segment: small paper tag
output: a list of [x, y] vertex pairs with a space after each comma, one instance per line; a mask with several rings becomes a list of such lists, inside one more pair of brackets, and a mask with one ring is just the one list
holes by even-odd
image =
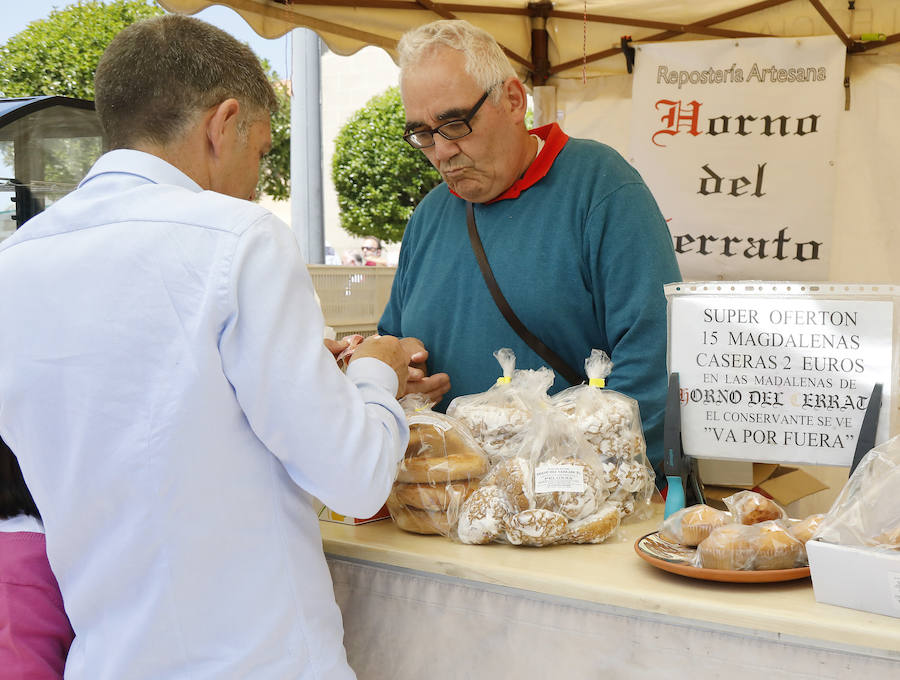
[[579, 465], [558, 465], [547, 464], [538, 466], [535, 470], [535, 493], [567, 492], [582, 493], [587, 489], [584, 480], [583, 468]]

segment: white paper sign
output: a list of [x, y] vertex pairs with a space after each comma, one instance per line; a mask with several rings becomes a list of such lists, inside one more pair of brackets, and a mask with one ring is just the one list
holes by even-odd
[[843, 107], [845, 46], [834, 36], [802, 38], [759, 38], [645, 44], [637, 47], [632, 95], [630, 159], [650, 187], [668, 223], [680, 268], [685, 279], [827, 280], [832, 229], [837, 131]]
[[683, 444], [685, 453], [697, 457], [849, 466], [853, 458], [858, 436], [874, 383], [883, 383], [883, 395], [876, 442], [888, 439], [890, 416], [893, 307], [892, 301], [691, 295], [671, 299], [670, 370], [680, 374]]

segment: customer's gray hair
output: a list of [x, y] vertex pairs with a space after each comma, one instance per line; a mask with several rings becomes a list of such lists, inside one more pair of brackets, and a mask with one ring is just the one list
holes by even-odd
[[[415, 67], [438, 46], [445, 46], [462, 52], [465, 56], [465, 70], [484, 91], [512, 77], [517, 77], [513, 67], [495, 39], [487, 32], [463, 20], [439, 20], [410, 30], [401, 37], [397, 47], [401, 81], [405, 72]], [[498, 102], [502, 94], [498, 88], [491, 93], [491, 101]]]
[[108, 149], [131, 148], [142, 142], [165, 145], [177, 140], [201, 112], [234, 97], [240, 103], [239, 132], [245, 133], [250, 122], [276, 110], [278, 106], [274, 91], [257, 57], [249, 47], [222, 30], [200, 20], [176, 14], [169, 14], [136, 22], [120, 31], [111, 42], [100, 59], [95, 76], [95, 103]]

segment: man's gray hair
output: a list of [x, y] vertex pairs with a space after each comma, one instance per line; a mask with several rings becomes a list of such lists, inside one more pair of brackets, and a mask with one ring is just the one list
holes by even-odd
[[[487, 32], [463, 20], [439, 20], [410, 30], [401, 37], [397, 47], [401, 81], [405, 72], [415, 67], [437, 47], [444, 46], [458, 50], [465, 55], [465, 70], [484, 91], [512, 77], [517, 77], [513, 67], [495, 39]], [[491, 99], [495, 102], [499, 101], [502, 93], [498, 89], [492, 92]]]
[[227, 33], [198, 19], [175, 14], [169, 14], [137, 22], [123, 29], [110, 43], [100, 60], [95, 75], [95, 104], [104, 133], [107, 149], [132, 148], [141, 142], [165, 145], [177, 140], [202, 112], [230, 98], [236, 98], [241, 106], [238, 131], [245, 132], [251, 122], [277, 110], [277, 100], [259, 60], [250, 48]]

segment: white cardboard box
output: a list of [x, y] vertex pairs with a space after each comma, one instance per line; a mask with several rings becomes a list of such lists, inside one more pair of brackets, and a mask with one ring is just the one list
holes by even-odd
[[819, 541], [808, 541], [807, 550], [815, 598], [819, 602], [900, 618], [900, 553], [894, 553], [862, 547], [832, 544]]

